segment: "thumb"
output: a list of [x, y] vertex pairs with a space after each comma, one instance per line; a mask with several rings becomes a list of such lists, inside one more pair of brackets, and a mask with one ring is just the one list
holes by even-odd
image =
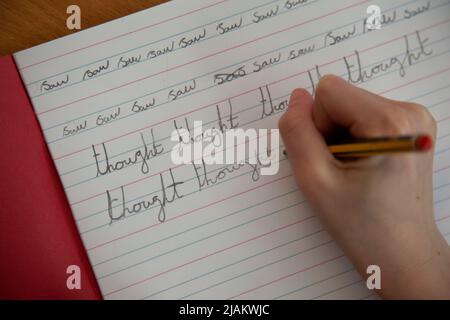
[[313, 100], [312, 96], [305, 89], [296, 89], [292, 93], [287, 111], [282, 116], [279, 121], [279, 128], [288, 156], [290, 162], [300, 188], [304, 191], [304, 186], [319, 185], [320, 181], [332, 179], [332, 173], [335, 169], [333, 156], [329, 151], [322, 135], [316, 127], [314, 123], [312, 114]]

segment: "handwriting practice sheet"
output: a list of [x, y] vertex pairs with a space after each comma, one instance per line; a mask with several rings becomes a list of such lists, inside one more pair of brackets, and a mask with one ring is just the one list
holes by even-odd
[[[297, 188], [287, 159], [281, 152], [278, 175], [261, 175], [259, 164], [242, 163], [237, 165], [175, 165], [171, 160], [171, 132], [184, 128], [194, 133], [194, 121], [203, 121], [203, 130], [208, 128], [277, 129], [279, 117], [287, 107], [290, 91], [299, 86], [313, 93], [321, 76], [333, 72], [353, 84], [390, 98], [416, 102], [425, 105], [439, 122], [433, 181], [436, 221], [445, 238], [450, 241], [450, 0], [381, 0], [373, 1], [351, 0], [334, 1], [324, 0], [176, 0], [15, 54], [15, 58], [63, 185], [79, 231], [103, 295], [107, 299], [369, 299], [376, 297], [324, 229]], [[367, 9], [372, 4], [381, 9], [381, 29], [369, 30], [366, 25]]]

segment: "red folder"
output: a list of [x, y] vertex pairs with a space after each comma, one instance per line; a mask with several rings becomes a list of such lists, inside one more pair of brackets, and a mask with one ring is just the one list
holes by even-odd
[[[49, 153], [41, 130], [12, 56], [0, 57], [0, 238], [0, 299], [101, 299], [101, 295], [85, 250], [80, 238], [67, 200], [52, 160]], [[66, 283], [69, 276], [66, 272], [69, 265], [78, 265], [81, 270], [81, 289], [68, 289]]]

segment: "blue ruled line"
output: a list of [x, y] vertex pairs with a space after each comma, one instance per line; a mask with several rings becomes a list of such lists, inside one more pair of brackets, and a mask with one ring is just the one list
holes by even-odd
[[[64, 187], [65, 191], [70, 188], [98, 178], [100, 177], [92, 177], [81, 181]], [[448, 50], [441, 53], [420, 61], [413, 65], [414, 66], [440, 56], [447, 54], [450, 50]], [[374, 77], [367, 82], [389, 75], [393, 73], [398, 72], [399, 69], [394, 69], [390, 71]], [[450, 84], [439, 89], [435, 89], [431, 91], [409, 99], [410, 101], [415, 99], [446, 88], [450, 86]], [[81, 167], [62, 174], [60, 176], [80, 170], [84, 168], [89, 167], [95, 165], [93, 164], [86, 165]], [[237, 114], [253, 109], [261, 105], [262, 104], [258, 104], [234, 113]], [[450, 38], [450, 36], [432, 42], [427, 45], [431, 45], [446, 40]], [[111, 159], [119, 155], [142, 148], [141, 146], [121, 153], [115, 156], [111, 157]], [[287, 97], [290, 94], [286, 94], [279, 97], [273, 99], [274, 102]], [[385, 60], [384, 59], [377, 62], [367, 65], [365, 69], [378, 64]], [[428, 107], [430, 109], [436, 106], [441, 103], [447, 102], [449, 99], [434, 104]], [[243, 125], [246, 125], [259, 121], [261, 119], [255, 119], [257, 120], [247, 122]], [[167, 139], [171, 137], [167, 137], [155, 141], [156, 144]], [[160, 155], [170, 153], [170, 150], [168, 150]], [[305, 89], [310, 89], [313, 87], [308, 85]], [[411, 50], [413, 52], [420, 48], [416, 48]], [[215, 122], [216, 120], [211, 121], [206, 124]], [[339, 75], [342, 77], [345, 75], [344, 73]], [[125, 168], [135, 167], [131, 165]], [[101, 163], [106, 160], [102, 160], [98, 162]], [[400, 56], [401, 54], [396, 55]]]
[[[266, 3], [254, 7], [216, 20], [172, 35], [158, 40], [153, 41], [131, 49], [85, 64], [44, 78], [26, 84], [27, 87], [36, 83], [56, 77], [77, 70], [87, 67], [100, 62], [104, 62], [108, 60], [128, 53], [132, 51], [138, 50], [151, 45], [180, 36], [180, 35], [187, 34], [193, 31], [202, 29], [213, 24], [244, 14], [273, 3], [279, 2], [281, 0], [273, 0]], [[33, 96], [33, 98], [52, 93], [71, 86], [72, 85], [98, 78], [109, 73], [126, 69], [130, 67], [115, 69], [83, 81], [80, 81], [57, 89]], [[277, 15], [281, 15], [315, 3], [321, 0], [315, 0], [313, 1], [286, 11], [281, 12]], [[195, 44], [201, 43], [219, 36], [223, 36], [223, 34], [218, 34], [202, 39]], [[253, 23], [249, 23], [238, 28], [227, 33], [231, 33], [235, 31], [244, 29], [244, 28], [255, 24]], [[131, 65], [130, 68], [141, 63], [157, 59], [156, 57], [152, 59], [148, 59], [142, 60], [138, 63]], [[174, 52], [185, 48], [178, 48], [171, 51]]]
[[[155, 94], [168, 89], [176, 87], [188, 82], [199, 79], [204, 77], [227, 69], [255, 59], [269, 54], [312, 39], [322, 35], [327, 34], [327, 32], [323, 32], [302, 40], [271, 50], [264, 53], [221, 68], [175, 84], [171, 86], [160, 89], [122, 102], [96, 111], [82, 116], [77, 117], [72, 119], [43, 129], [44, 133], [46, 131], [77, 120], [91, 116], [110, 109], [118, 107]], [[178, 100], [180, 100], [204, 91], [216, 86], [216, 84], [207, 88], [193, 92], [193, 93], [185, 95]], [[56, 139], [48, 142], [49, 144], [60, 140], [69, 138], [88, 131], [87, 129], [77, 134]], [[400, 7], [405, 6], [419, 0], [414, 0], [386, 10], [387, 11], [396, 9]], [[351, 23], [346, 24], [338, 28], [340, 29], [364, 20], [358, 19]], [[108, 123], [109, 124], [134, 115], [139, 115], [133, 113]], [[446, 2], [438, 6], [431, 8], [430, 11], [450, 4], [450, 2]], [[404, 19], [400, 19], [386, 26], [387, 27], [406, 20]], [[153, 107], [152, 110], [165, 104], [172, 103], [168, 101]], [[360, 33], [353, 37], [352, 39], [366, 34]], [[322, 47], [314, 51], [317, 52], [328, 47]], [[291, 61], [289, 60], [278, 63], [277, 65]], [[90, 128], [90, 129], [94, 129], [98, 126]], [[271, 67], [270, 65], [267, 69]]]

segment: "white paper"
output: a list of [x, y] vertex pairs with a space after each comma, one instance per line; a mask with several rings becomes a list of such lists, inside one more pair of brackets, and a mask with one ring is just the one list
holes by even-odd
[[[230, 125], [230, 105], [234, 121], [242, 128], [277, 128], [277, 121], [293, 88], [304, 87], [311, 91], [321, 75], [333, 73], [349, 79], [344, 57], [354, 66], [350, 75], [359, 86], [391, 98], [414, 101], [426, 105], [439, 122], [434, 179], [435, 216], [441, 232], [450, 240], [450, 62], [450, 1], [284, 0], [204, 0], [186, 1], [177, 0], [17, 53], [15, 57], [66, 192], [80, 233], [105, 299], [289, 299], [370, 298], [374, 296], [310, 210], [296, 187], [286, 158], [280, 159], [280, 172], [275, 176], [252, 177], [252, 168], [248, 165], [226, 175], [224, 179], [200, 190], [192, 165], [174, 166], [170, 158], [172, 143], [169, 138], [175, 124], [185, 128], [185, 119], [191, 128], [194, 120], [202, 120], [205, 128], [218, 125], [218, 109], [224, 123]], [[175, 201], [133, 214], [112, 223], [108, 211], [108, 190], [115, 207], [112, 212], [117, 216], [122, 208], [122, 186], [127, 207], [138, 210], [140, 201], [162, 200], [161, 176], [166, 186], [167, 198]], [[367, 32], [364, 25], [368, 5], [378, 5], [385, 17], [381, 30]], [[99, 176], [93, 149], [98, 153], [100, 171], [105, 170], [103, 143], [113, 172]], [[165, 149], [144, 162], [135, 153], [144, 151], [143, 138], [149, 150]], [[219, 85], [217, 74], [243, 75], [243, 69], [246, 75]], [[358, 82], [357, 53], [366, 76]], [[223, 166], [207, 166], [208, 177], [213, 177]], [[138, 158], [137, 164], [121, 167], [120, 161]], [[407, 60], [406, 36], [410, 50], [419, 58]], [[174, 195], [170, 173], [171, 168], [180, 198]], [[386, 66], [395, 57], [405, 62]], [[188, 91], [172, 101], [177, 90]], [[165, 217], [160, 214], [163, 206]]]

